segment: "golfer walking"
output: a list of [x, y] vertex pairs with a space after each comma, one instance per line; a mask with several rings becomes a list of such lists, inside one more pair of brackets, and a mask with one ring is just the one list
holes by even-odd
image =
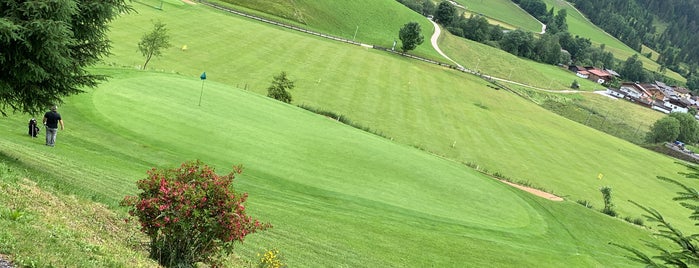
[[58, 127], [59, 123], [62, 131], [64, 128], [64, 124], [60, 114], [57, 111], [57, 106], [53, 105], [55, 106], [51, 106], [50, 111], [44, 114], [43, 123], [46, 127], [46, 145], [53, 147], [55, 146], [55, 141], [57, 134]]

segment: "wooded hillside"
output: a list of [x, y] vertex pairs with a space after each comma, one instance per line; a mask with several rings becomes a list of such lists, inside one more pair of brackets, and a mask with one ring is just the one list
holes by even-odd
[[695, 75], [699, 61], [699, 48], [695, 44], [699, 43], [699, 25], [697, 24], [699, 16], [699, 1], [695, 0], [569, 0], [593, 22], [634, 49], [641, 51], [642, 45], [646, 45], [659, 53], [658, 63], [661, 65], [660, 72], [667, 68], [674, 70], [686, 77]]

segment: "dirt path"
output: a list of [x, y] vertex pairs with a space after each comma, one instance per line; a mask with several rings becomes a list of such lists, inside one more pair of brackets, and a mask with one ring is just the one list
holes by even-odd
[[183, 2], [191, 5], [196, 5], [196, 3], [190, 0], [182, 0]]

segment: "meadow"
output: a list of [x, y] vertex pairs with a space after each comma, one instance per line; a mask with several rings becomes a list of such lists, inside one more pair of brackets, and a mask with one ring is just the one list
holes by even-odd
[[[429, 39], [434, 31], [432, 24], [423, 16], [405, 7], [396, 1], [381, 1], [363, 0], [353, 1], [311, 0], [292, 1], [286, 0], [263, 1], [245, 0], [219, 0], [214, 2], [220, 4], [233, 3], [237, 9], [241, 7], [260, 11], [267, 16], [273, 15], [294, 22], [299, 26], [309, 29], [368, 44], [391, 48], [395, 39], [399, 42], [395, 49], [400, 49], [400, 41], [397, 36], [400, 28], [408, 22], [419, 22], [426, 42], [410, 53], [433, 59], [441, 59], [440, 55], [429, 46]], [[388, 17], [384, 14], [393, 14]]]
[[[487, 82], [470, 75], [370, 49], [333, 42], [214, 11], [201, 5], [166, 5], [162, 11], [137, 4], [138, 13], [125, 15], [115, 22], [112, 31], [113, 53], [96, 72], [113, 76], [97, 89], [71, 98], [59, 109], [66, 119], [67, 130], [59, 133], [58, 146], [50, 149], [24, 135], [24, 127], [1, 129], [0, 152], [11, 167], [42, 172], [34, 178], [40, 187], [107, 204], [112, 210], [123, 195], [134, 194], [136, 181], [151, 167], [172, 167], [185, 160], [200, 159], [226, 173], [231, 164], [244, 164], [245, 172], [236, 180], [240, 191], [250, 192], [249, 213], [275, 225], [272, 230], [251, 236], [237, 250], [242, 259], [251, 261], [262, 248], [279, 247], [291, 266], [418, 266], [558, 267], [633, 266], [609, 241], [638, 246], [641, 239], [654, 239], [649, 231], [576, 204], [574, 200], [588, 200], [597, 208], [601, 208], [600, 186], [612, 186], [621, 216], [640, 217], [640, 211], [624, 200], [650, 204], [676, 221], [687, 217], [671, 199], [676, 189], [653, 178], [657, 175], [676, 177], [681, 168], [671, 159], [565, 119], [509, 92], [487, 88]], [[272, 76], [284, 70], [296, 81], [293, 104], [303, 104], [336, 112], [384, 134], [384, 138], [263, 96]], [[153, 18], [166, 23], [175, 46], [152, 61], [150, 70], [135, 70], [143, 62], [135, 46], [141, 34], [149, 30]], [[556, 203], [514, 189], [465, 166], [466, 162], [547, 189], [565, 197], [568, 201]], [[26, 115], [14, 115], [2, 120], [9, 126], [26, 126]], [[16, 246], [11, 253], [27, 258], [34, 253]], [[40, 218], [41, 213], [28, 206], [22, 208]], [[0, 243], [24, 243], [4, 236]], [[198, 76], [205, 70], [210, 78], [203, 83]], [[0, 203], [9, 209], [22, 204]], [[0, 218], [0, 228], [12, 224]], [[203, 91], [201, 107], [197, 102]]]
[[541, 23], [524, 11], [515, 5], [512, 1], [508, 0], [456, 0], [456, 2], [466, 7], [468, 12], [479, 14], [483, 14], [498, 20], [525, 30], [537, 33], [541, 32]]

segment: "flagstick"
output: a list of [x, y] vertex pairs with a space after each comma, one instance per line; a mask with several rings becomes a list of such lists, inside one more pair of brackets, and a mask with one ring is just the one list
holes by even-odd
[[205, 80], [203, 78], [202, 81], [202, 85], [201, 89], [199, 102], [199, 106], [201, 106], [201, 102], [203, 93], [203, 89]]

